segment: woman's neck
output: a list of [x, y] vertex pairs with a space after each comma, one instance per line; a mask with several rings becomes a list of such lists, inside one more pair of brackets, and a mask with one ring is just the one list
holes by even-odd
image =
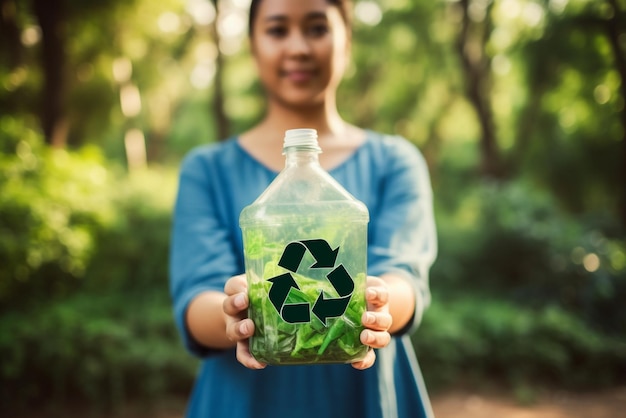
[[255, 127], [239, 136], [239, 144], [253, 156], [267, 166], [277, 171], [284, 166], [284, 158], [282, 154], [282, 148], [285, 131], [289, 129], [304, 128], [316, 129], [318, 133], [318, 142], [324, 151], [320, 156], [320, 162], [324, 168], [328, 169], [336, 166], [350, 156], [354, 151], [366, 139], [364, 131], [345, 122], [338, 113], [336, 108], [321, 105], [304, 109], [300, 108], [297, 109], [270, 103], [265, 118]]
[[268, 103], [268, 109], [265, 117], [259, 126], [265, 129], [274, 131], [281, 136], [287, 129], [302, 128], [309, 128], [316, 129], [320, 137], [341, 135], [345, 129], [346, 124], [338, 113], [336, 106], [325, 103], [304, 108], [295, 108], [272, 102]]

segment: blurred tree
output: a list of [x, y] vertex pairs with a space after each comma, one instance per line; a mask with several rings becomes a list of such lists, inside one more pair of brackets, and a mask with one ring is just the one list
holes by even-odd
[[623, 179], [619, 174], [624, 163], [624, 128], [622, 124], [624, 105], [618, 60], [612, 50], [607, 30], [614, 15], [607, 7], [607, 2], [565, 1], [561, 8], [551, 7], [536, 9], [538, 23], [532, 32], [520, 39], [508, 52], [516, 65], [524, 72], [521, 82], [525, 90], [517, 121], [517, 140], [508, 160], [513, 166], [518, 165], [525, 173], [550, 189], [568, 209], [576, 213], [592, 211], [608, 211], [617, 217], [619, 202], [624, 194]]
[[[610, 8], [610, 12], [606, 24], [606, 30], [615, 58], [615, 66], [620, 76], [620, 89], [622, 100], [622, 107], [620, 112], [620, 116], [622, 127], [622, 136], [621, 140], [622, 144], [620, 182], [622, 186], [626, 185], [626, 106], [623, 101], [626, 101], [626, 42], [623, 41], [626, 36], [626, 8], [622, 9], [617, 0], [606, 0]], [[618, 192], [619, 196], [620, 214], [622, 226], [626, 231], [626, 187], [622, 187]]]
[[215, 8], [217, 17], [212, 25], [212, 34], [215, 45], [218, 45], [215, 61], [215, 74], [213, 84], [213, 98], [212, 105], [210, 110], [214, 115], [216, 123], [216, 136], [220, 139], [225, 139], [230, 132], [229, 121], [225, 111], [224, 96], [224, 85], [223, 74], [225, 63], [224, 56], [219, 47], [220, 41], [220, 33], [218, 25], [220, 17], [220, 0], [212, 0]]
[[17, 6], [15, 0], [0, 0], [0, 58], [2, 63], [9, 69], [13, 69], [22, 64], [23, 57], [23, 53], [20, 40], [20, 29], [17, 18]]
[[476, 112], [481, 130], [480, 144], [482, 172], [485, 176], [496, 178], [502, 177], [503, 171], [491, 104], [491, 59], [486, 50], [488, 41], [493, 29], [491, 18], [491, 11], [494, 3], [492, 1], [460, 0], [458, 4], [462, 14], [462, 23], [460, 27], [456, 44], [466, 82], [467, 95]]
[[67, 139], [67, 106], [68, 84], [66, 80], [67, 58], [66, 54], [67, 24], [67, 13], [64, 0], [32, 0], [32, 8], [41, 29], [42, 42], [40, 63], [44, 77], [43, 86], [40, 96], [40, 119], [45, 138], [47, 143], [56, 147], [64, 147]]
[[[72, 122], [82, 117], [74, 118], [77, 109], [73, 101], [79, 73], [89, 51], [112, 51], [117, 46], [109, 41], [114, 38], [115, 25], [111, 21], [119, 7], [130, 3], [98, 0], [87, 3], [74, 0], [2, 0], [2, 42], [3, 58], [1, 70], [3, 74], [9, 73], [0, 92], [0, 108], [4, 114], [28, 118], [36, 116], [47, 143], [59, 147], [64, 147], [73, 134]], [[84, 22], [95, 22], [95, 26]], [[101, 36], [93, 36], [99, 32]]]
[[[355, 1], [353, 62], [341, 87], [340, 108], [348, 120], [369, 128], [404, 135], [421, 147], [430, 164], [435, 184], [455, 195], [454, 189], [481, 176], [514, 178], [528, 176], [556, 194], [568, 209], [577, 212], [607, 208], [626, 219], [626, 161], [624, 0], [460, 0], [429, 2], [418, 0], [359, 0]], [[157, 4], [149, 1], [1, 0], [0, 113], [39, 122], [49, 143], [77, 145], [93, 142], [103, 146], [109, 156], [124, 155], [123, 138], [129, 129], [144, 134], [149, 161], [175, 160], [189, 148], [209, 138], [223, 138], [252, 124], [263, 112], [261, 88], [252, 71], [245, 46], [245, 25], [240, 24], [248, 4], [238, 0], [167, 0]], [[111, 67], [118, 61], [130, 62], [129, 78], [117, 81]], [[134, 111], [125, 115], [123, 91], [138, 104]]]

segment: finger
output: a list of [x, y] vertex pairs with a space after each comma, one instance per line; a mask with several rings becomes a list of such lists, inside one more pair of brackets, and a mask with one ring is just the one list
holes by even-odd
[[228, 295], [232, 295], [237, 293], [246, 292], [248, 287], [245, 273], [240, 275], [234, 276], [227, 280], [224, 287], [224, 292]]
[[380, 286], [385, 287], [386, 285], [386, 281], [381, 278], [377, 276], [367, 276], [366, 285], [368, 287], [376, 287]]
[[375, 331], [366, 329], [361, 332], [360, 336], [360, 340], [362, 344], [367, 345], [374, 348], [383, 348], [387, 346], [391, 340], [391, 337], [389, 333], [385, 331]]
[[246, 292], [241, 292], [240, 293], [234, 294], [225, 298], [223, 302], [223, 311], [228, 315], [238, 317], [244, 314], [245, 318], [245, 310], [248, 308], [249, 300]]
[[362, 319], [363, 325], [369, 329], [376, 331], [387, 331], [391, 327], [393, 320], [392, 316], [387, 312], [376, 312], [368, 311], [363, 314]]
[[232, 341], [238, 342], [250, 338], [254, 333], [254, 322], [250, 319], [247, 318], [240, 321], [228, 321], [226, 328], [226, 334], [228, 338]]
[[371, 287], [368, 287], [366, 291], [366, 299], [370, 310], [377, 310], [384, 307], [388, 304], [389, 300], [389, 293], [387, 288], [383, 286], [375, 286]]
[[266, 364], [260, 362], [253, 357], [249, 350], [249, 340], [238, 342], [236, 350], [236, 357], [239, 362], [243, 365], [248, 368], [257, 370], [265, 368]]
[[376, 355], [374, 350], [373, 349], [369, 349], [366, 355], [362, 360], [355, 362], [351, 364], [353, 368], [360, 370], [364, 370], [369, 368], [372, 367], [375, 362], [376, 358]]

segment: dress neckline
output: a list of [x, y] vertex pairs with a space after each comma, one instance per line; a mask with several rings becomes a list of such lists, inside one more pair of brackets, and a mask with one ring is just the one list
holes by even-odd
[[[357, 146], [344, 160], [330, 169], [326, 170], [331, 174], [341, 169], [358, 155], [365, 148], [371, 143], [372, 137], [372, 131], [365, 129], [365, 137], [362, 143]], [[279, 170], [275, 170], [269, 167], [248, 152], [239, 142], [239, 134], [231, 138], [240, 153], [244, 155], [244, 157], [250, 160], [269, 173], [276, 175], [281, 171]]]

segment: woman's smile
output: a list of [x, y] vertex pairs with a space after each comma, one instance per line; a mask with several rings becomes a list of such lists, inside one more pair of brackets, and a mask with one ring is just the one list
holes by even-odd
[[281, 70], [281, 76], [290, 81], [297, 84], [302, 84], [307, 83], [315, 77], [317, 73], [314, 69], [291, 69], [287, 70]]

